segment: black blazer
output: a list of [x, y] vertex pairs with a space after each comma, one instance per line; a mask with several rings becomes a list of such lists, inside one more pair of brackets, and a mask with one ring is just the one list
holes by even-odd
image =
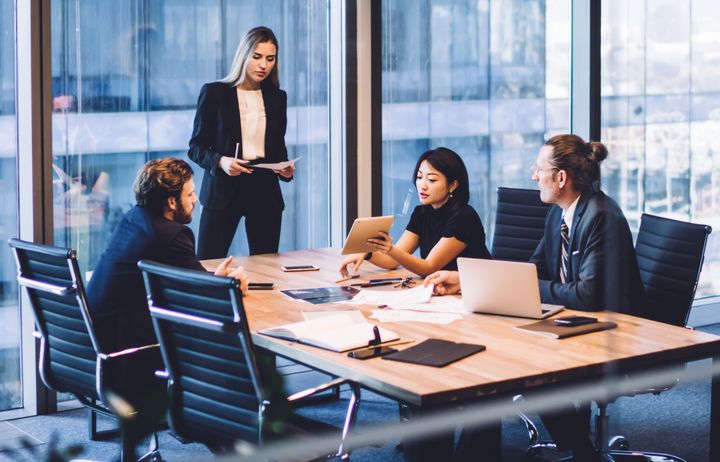
[[[242, 142], [239, 109], [237, 99], [236, 88], [220, 81], [204, 84], [200, 91], [188, 156], [205, 170], [199, 199], [205, 208], [220, 210], [237, 203], [245, 207], [284, 209], [284, 204], [278, 180], [279, 176], [268, 169], [255, 169], [252, 174], [244, 174], [234, 177], [228, 176], [218, 165], [220, 156], [234, 156], [236, 143], [241, 143], [238, 158], [242, 158]], [[287, 93], [272, 86], [267, 80], [261, 87], [266, 114], [265, 158], [257, 161], [272, 163], [287, 160], [287, 150], [284, 139], [287, 125]], [[252, 200], [241, 200], [248, 197]]]
[[192, 230], [184, 225], [150, 213], [145, 207], [135, 206], [128, 211], [115, 229], [87, 287], [87, 299], [93, 320], [104, 347], [112, 351], [146, 344], [157, 343], [149, 314], [145, 289], [141, 273], [137, 266], [138, 260], [147, 259], [179, 267], [205, 271], [195, 255], [195, 242]]
[[537, 265], [542, 302], [560, 304], [570, 308], [591, 311], [604, 309], [623, 312], [629, 312], [642, 306], [644, 295], [631, 235], [628, 224], [618, 204], [601, 191], [582, 194], [575, 210], [570, 235], [570, 258], [568, 272], [569, 282], [562, 284], [559, 280], [560, 252], [561, 245], [560, 228], [562, 209], [557, 206], [552, 206], [546, 217], [544, 235], [530, 261]]

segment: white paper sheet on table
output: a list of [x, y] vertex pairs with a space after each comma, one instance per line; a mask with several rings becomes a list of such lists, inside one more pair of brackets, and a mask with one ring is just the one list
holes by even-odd
[[282, 162], [274, 163], [261, 163], [248, 166], [251, 168], [261, 168], [270, 169], [275, 171], [277, 170], [281, 170], [293, 164], [302, 158], [300, 155], [299, 157]]
[[407, 303], [403, 302], [399, 303], [388, 303], [388, 308], [396, 310], [409, 310], [427, 312], [466, 314], [467, 312], [464, 306], [462, 298], [459, 296], [446, 295], [446, 296], [432, 296], [429, 301], [424, 303]]
[[433, 286], [424, 287], [420, 286], [405, 290], [369, 290], [363, 289], [347, 303], [358, 304], [383, 305], [389, 306], [426, 303], [431, 299]]
[[437, 324], [448, 324], [460, 319], [462, 319], [462, 315], [454, 313], [449, 313], [427, 312], [403, 310], [380, 309], [372, 310], [371, 318], [376, 319], [381, 322], [419, 322]]
[[355, 320], [355, 322], [366, 322], [365, 318], [362, 312], [354, 310], [352, 311], [302, 311], [302, 313], [304, 320], [311, 320], [333, 315], [340, 314], [346, 315]]

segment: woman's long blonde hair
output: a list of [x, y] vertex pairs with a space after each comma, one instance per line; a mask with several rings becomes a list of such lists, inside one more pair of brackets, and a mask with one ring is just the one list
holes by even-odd
[[275, 64], [269, 76], [265, 80], [270, 81], [275, 88], [279, 88], [280, 84], [279, 77], [279, 47], [277, 39], [272, 30], [263, 26], [252, 28], [240, 42], [236, 51], [230, 71], [220, 82], [224, 82], [233, 86], [240, 84], [245, 80], [248, 61], [254, 52], [258, 44], [268, 42], [272, 43], [276, 48]]

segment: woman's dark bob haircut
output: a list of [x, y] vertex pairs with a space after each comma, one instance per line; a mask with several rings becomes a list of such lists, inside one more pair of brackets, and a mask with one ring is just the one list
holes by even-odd
[[427, 161], [430, 165], [445, 176], [448, 184], [457, 181], [458, 183], [457, 188], [453, 191], [452, 195], [455, 202], [464, 205], [469, 203], [469, 183], [467, 170], [463, 161], [459, 155], [450, 149], [443, 147], [439, 147], [427, 151], [422, 154], [418, 160], [415, 167], [412, 180], [416, 185], [416, 180], [419, 169], [423, 161]]

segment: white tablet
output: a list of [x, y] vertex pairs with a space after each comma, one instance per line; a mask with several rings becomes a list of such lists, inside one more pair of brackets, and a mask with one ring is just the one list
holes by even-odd
[[378, 237], [381, 231], [389, 232], [394, 218], [391, 214], [388, 216], [384, 216], [361, 218], [357, 218], [354, 222], [349, 233], [342, 251], [343, 255], [358, 253], [366, 253], [372, 251], [366, 242], [369, 238]]

